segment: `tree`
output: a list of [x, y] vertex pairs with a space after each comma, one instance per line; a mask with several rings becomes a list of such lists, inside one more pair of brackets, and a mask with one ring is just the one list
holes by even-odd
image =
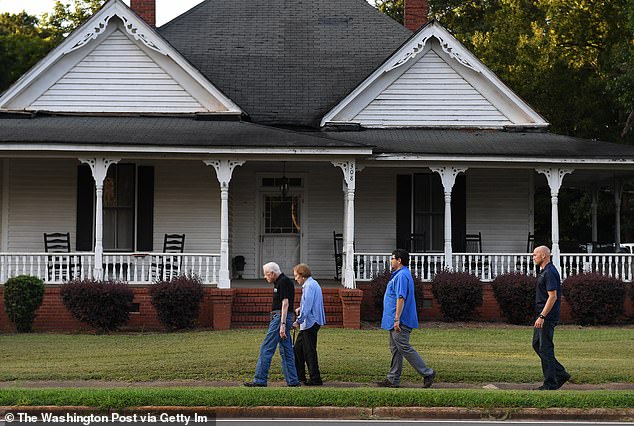
[[43, 26], [49, 30], [56, 45], [62, 42], [67, 35], [86, 21], [105, 3], [105, 0], [72, 0], [62, 3], [62, 1], [57, 0], [51, 13], [45, 13], [42, 17]]
[[374, 6], [381, 12], [385, 14], [403, 25], [404, 19], [404, 0], [374, 0]]

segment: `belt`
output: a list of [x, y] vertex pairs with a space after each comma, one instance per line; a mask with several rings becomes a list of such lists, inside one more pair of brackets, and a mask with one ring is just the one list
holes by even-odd
[[273, 310], [270, 312], [272, 315], [278, 313], [276, 314], [281, 314], [281, 310]]

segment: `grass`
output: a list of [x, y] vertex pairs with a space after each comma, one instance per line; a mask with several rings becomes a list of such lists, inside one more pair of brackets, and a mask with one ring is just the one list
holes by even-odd
[[267, 388], [257, 389], [235, 388], [203, 388], [125, 389], [0, 389], [0, 406], [87, 406], [105, 409], [118, 409], [137, 406], [238, 406], [296, 406], [313, 407], [324, 406], [357, 407], [413, 406], [428, 407], [503, 408], [631, 408], [634, 404], [634, 391], [568, 391], [546, 392], [483, 390], [417, 389], [402, 389], [352, 388], [338, 389], [329, 388], [311, 389]]
[[[180, 333], [147, 333], [100, 335], [78, 335], [58, 334], [0, 335], [0, 381], [45, 380], [112, 380], [135, 381], [168, 380], [216, 380], [243, 381], [252, 379], [264, 330], [231, 330], [218, 332], [200, 331]], [[530, 327], [431, 327], [412, 332], [412, 343], [431, 367], [438, 371], [437, 380], [443, 382], [487, 383], [492, 382], [527, 383], [538, 382], [542, 379], [539, 361], [531, 347], [532, 331]], [[555, 339], [557, 356], [571, 373], [576, 383], [634, 382], [634, 328], [582, 328], [570, 326], [557, 328]], [[320, 367], [325, 380], [367, 383], [382, 379], [387, 371], [390, 360], [387, 332], [380, 330], [346, 330], [326, 328], [320, 331], [319, 344]], [[271, 380], [282, 380], [279, 357], [275, 356], [271, 370]], [[413, 369], [405, 362], [403, 381], [421, 381]]]

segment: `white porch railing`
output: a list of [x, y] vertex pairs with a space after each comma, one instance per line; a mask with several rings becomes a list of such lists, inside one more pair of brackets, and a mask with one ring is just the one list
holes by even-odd
[[[532, 254], [528, 253], [453, 253], [453, 271], [472, 273], [481, 280], [486, 282], [494, 280], [498, 275], [514, 272], [518, 272], [536, 275], [537, 270], [532, 260]], [[561, 269], [562, 279], [581, 272], [595, 272], [618, 278], [626, 282], [632, 282], [634, 278], [634, 254], [591, 254], [561, 254]], [[357, 281], [370, 281], [373, 276], [389, 268], [389, 262], [391, 255], [386, 253], [355, 253], [355, 273]], [[410, 257], [410, 270], [424, 281], [431, 281], [436, 273], [444, 269], [444, 255], [440, 253], [412, 253]]]
[[[103, 254], [104, 279], [110, 279], [124, 281], [135, 284], [148, 284], [160, 279], [167, 279], [180, 274], [197, 274], [205, 284], [218, 284], [220, 260], [220, 254], [196, 253], [119, 253], [115, 254]], [[38, 277], [48, 284], [57, 284], [75, 278], [83, 279], [94, 277], [94, 253], [82, 253], [0, 253], [0, 282], [4, 283], [7, 279], [23, 274], [33, 275]]]

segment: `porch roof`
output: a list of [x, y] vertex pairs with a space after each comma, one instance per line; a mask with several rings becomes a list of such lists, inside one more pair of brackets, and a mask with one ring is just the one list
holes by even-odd
[[322, 132], [303, 133], [255, 124], [242, 121], [202, 120], [189, 117], [117, 116], [35, 115], [25, 115], [23, 119], [12, 116], [0, 117], [0, 144], [29, 144], [44, 143], [50, 145], [112, 145], [114, 150], [116, 146], [215, 147], [242, 148], [320, 148], [354, 150], [367, 154], [372, 153], [370, 148], [358, 142], [341, 140], [327, 137]]
[[323, 132], [331, 138], [370, 145], [374, 147], [374, 154], [450, 155], [454, 156], [459, 155], [467, 157], [519, 157], [543, 159], [608, 159], [615, 160], [634, 159], [634, 146], [584, 139], [545, 132], [529, 132], [502, 130], [404, 129], [368, 129], [359, 131], [329, 131]]

